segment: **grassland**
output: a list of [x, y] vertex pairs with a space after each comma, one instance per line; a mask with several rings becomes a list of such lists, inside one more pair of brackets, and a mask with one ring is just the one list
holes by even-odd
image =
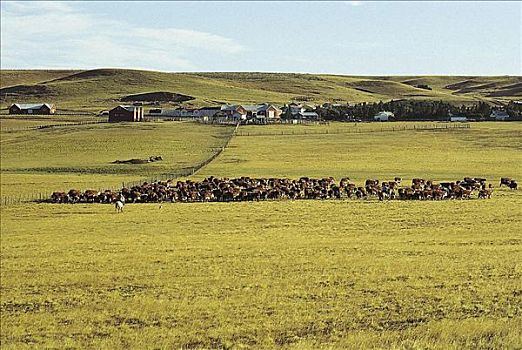
[[505, 190], [488, 201], [442, 202], [282, 202], [190, 204], [186, 205], [129, 205], [124, 215], [115, 215], [108, 205], [27, 205], [2, 210], [2, 348], [9, 349], [62, 347], [117, 348], [268, 348], [293, 345], [297, 348], [393, 348], [472, 349], [517, 348], [521, 346], [522, 312], [521, 296], [522, 224], [518, 210], [522, 197]]
[[[522, 123], [495, 123], [473, 123], [470, 129], [385, 131], [380, 132], [381, 129], [395, 128], [432, 125], [424, 123], [357, 124], [347, 123], [334, 123], [318, 126], [302, 126], [286, 125], [262, 127], [256, 126], [247, 126], [240, 129], [242, 133], [285, 133], [293, 131], [295, 135], [246, 136], [233, 138], [227, 151], [222, 156], [219, 162], [214, 162], [199, 173], [200, 177], [216, 174], [222, 174], [230, 177], [243, 175], [298, 178], [304, 174], [316, 177], [333, 176], [338, 179], [347, 176], [356, 181], [361, 182], [368, 178], [391, 179], [395, 176], [400, 176], [408, 181], [415, 177], [428, 177], [439, 181], [460, 179], [466, 176], [481, 176], [498, 181], [502, 176], [522, 176]], [[315, 132], [325, 132], [331, 130], [332, 134], [311, 134]], [[307, 135], [296, 134], [309, 131]], [[436, 125], [444, 126], [443, 122]]]
[[[231, 132], [231, 128], [179, 122], [153, 122], [139, 125], [134, 123], [76, 125], [36, 130], [1, 131], [2, 152], [0, 156], [2, 181], [1, 186], [2, 196], [28, 195], [41, 192], [50, 193], [57, 190], [67, 190], [71, 188], [90, 189], [119, 188], [121, 183], [166, 174], [174, 174], [185, 168], [189, 168], [206, 159], [222, 145], [226, 136]], [[164, 161], [145, 164], [112, 164], [114, 160], [146, 159], [154, 155], [161, 155]]]
[[[69, 205], [29, 204], [1, 207], [1, 348], [11, 349], [64, 347], [83, 348], [324, 348], [485, 349], [522, 347], [522, 192], [496, 188], [491, 200], [423, 202], [333, 201], [288, 201], [245, 203], [210, 203], [126, 205], [124, 214], [115, 214], [110, 205]], [[522, 178], [522, 123], [474, 123], [470, 129], [435, 131], [380, 131], [382, 124], [332, 124], [325, 126], [244, 127], [242, 132], [312, 131], [341, 130], [336, 134], [248, 136], [234, 137], [226, 151], [193, 178], [208, 176], [349, 176], [357, 182], [372, 177], [383, 179], [401, 175], [406, 180], [419, 176], [441, 180], [483, 175], [497, 184], [499, 176]], [[61, 142], [71, 148], [71, 163], [54, 146], [38, 152], [44, 141], [36, 139], [30, 149], [36, 157], [2, 152], [2, 174], [33, 168], [26, 176], [33, 177], [37, 158], [45, 159], [48, 167], [104, 167], [96, 157], [113, 158], [121, 153], [103, 154], [101, 145], [95, 152], [76, 150], [77, 137], [69, 137]], [[208, 147], [208, 140], [197, 140], [210, 131], [206, 130], [190, 135], [169, 130], [170, 137], [185, 137], [192, 142], [187, 160]], [[123, 151], [128, 152], [140, 142], [139, 131], [126, 126], [116, 132], [130, 136]], [[74, 174], [47, 175], [74, 178]], [[110, 176], [131, 175], [114, 171]], [[152, 134], [161, 134], [161, 130], [148, 130]], [[351, 128], [363, 128], [362, 132], [353, 132]]]
[[[373, 102], [395, 99], [417, 99], [440, 100], [458, 104], [482, 100], [492, 102], [522, 98], [522, 77], [424, 76], [401, 76], [377, 77], [276, 73], [169, 73], [150, 71], [105, 69], [95, 70], [66, 72], [1, 70], [1, 105], [3, 109], [13, 102], [33, 102], [41, 99], [56, 103], [60, 110], [77, 110], [97, 112], [112, 107], [125, 96], [139, 93], [164, 91], [178, 93], [196, 97], [186, 105], [213, 105], [225, 102], [237, 102], [241, 103], [268, 102], [282, 104], [294, 100], [306, 100], [312, 103], [333, 102]], [[417, 88], [419, 84], [429, 85], [433, 90]]]
[[[36, 128], [40, 126], [60, 125], [69, 124], [76, 124], [106, 120], [107, 119], [94, 116], [87, 116], [83, 115], [79, 116], [69, 115], [56, 115], [24, 116], [2, 115], [0, 118], [0, 131], [3, 132], [19, 131], [25, 129]], [[2, 139], [6, 138], [6, 139], [10, 138], [8, 134], [2, 134]], [[15, 134], [10, 136], [17, 136]]]

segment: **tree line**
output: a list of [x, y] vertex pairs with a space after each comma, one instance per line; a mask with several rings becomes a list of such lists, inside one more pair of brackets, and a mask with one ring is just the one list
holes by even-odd
[[[318, 108], [319, 115], [325, 120], [339, 121], [362, 120], [372, 120], [375, 115], [382, 111], [388, 111], [393, 113], [396, 120], [429, 120], [444, 121], [449, 119], [450, 115], [465, 117], [469, 119], [482, 120], [488, 120], [493, 109], [498, 108], [481, 101], [471, 105], [464, 105], [458, 106], [442, 101], [395, 100], [387, 102], [369, 103], [365, 102], [351, 105], [347, 104], [343, 105], [323, 107]], [[502, 108], [509, 114], [511, 120], [522, 120], [522, 104], [511, 101]]]

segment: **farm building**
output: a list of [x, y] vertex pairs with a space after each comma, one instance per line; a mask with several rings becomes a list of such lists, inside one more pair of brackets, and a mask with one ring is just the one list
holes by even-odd
[[21, 104], [15, 103], [17, 104], [12, 104], [9, 108], [9, 114], [32, 114], [43, 115], [54, 114], [56, 110], [55, 104], [44, 103], [36, 104]]
[[382, 111], [380, 112], [374, 116], [374, 120], [377, 121], [389, 121], [394, 119], [395, 118], [393, 113], [388, 111]]
[[246, 120], [247, 114], [248, 113], [246, 109], [240, 105], [225, 105], [221, 106], [220, 111], [224, 113], [228, 118], [239, 120]]
[[275, 106], [270, 104], [260, 104], [257, 111], [257, 116], [263, 116], [267, 119], [279, 119], [282, 113], [282, 110]]
[[220, 107], [202, 107], [204, 108], [194, 109], [179, 108], [171, 110], [166, 110], [161, 113], [161, 116], [172, 117], [185, 117], [189, 118], [208, 117], [212, 117], [216, 115], [220, 111]]
[[468, 121], [467, 117], [463, 116], [452, 115], [454, 116], [450, 116], [450, 121], [453, 122], [466, 122]]
[[304, 112], [299, 112], [298, 114], [294, 116], [297, 119], [316, 120], [320, 119], [319, 118], [319, 116], [317, 112], [303, 111]]
[[316, 107], [311, 105], [298, 104], [294, 103], [290, 103], [283, 108], [284, 110], [285, 117], [289, 119], [293, 118], [298, 119], [296, 118], [300, 118], [299, 114], [307, 112], [314, 112], [316, 109]]
[[276, 119], [280, 118], [282, 111], [278, 108], [270, 104], [263, 103], [265, 104], [251, 105], [244, 105], [243, 107], [247, 112], [247, 119], [251, 120], [264, 121]]
[[138, 122], [144, 120], [144, 112], [142, 106], [136, 106], [120, 105], [116, 107], [109, 111], [109, 122]]
[[504, 121], [510, 118], [510, 115], [504, 110], [492, 110], [490, 117], [498, 121]]
[[221, 107], [205, 107], [195, 110], [195, 112], [196, 116], [201, 117], [212, 117], [219, 113], [221, 109]]

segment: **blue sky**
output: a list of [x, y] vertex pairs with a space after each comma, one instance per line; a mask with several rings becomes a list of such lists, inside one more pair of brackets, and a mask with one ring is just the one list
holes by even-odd
[[324, 73], [358, 75], [415, 75], [419, 74], [456, 75], [522, 75], [522, 2], [370, 2], [356, 1], [334, 2], [87, 2], [41, 2], [1, 1], [1, 68], [81, 68], [117, 67], [169, 71], [258, 71]]

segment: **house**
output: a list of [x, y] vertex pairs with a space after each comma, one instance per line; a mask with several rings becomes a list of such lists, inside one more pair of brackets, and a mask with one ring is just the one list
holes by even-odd
[[263, 104], [259, 105], [257, 112], [258, 117], [259, 116], [263, 116], [267, 119], [277, 119], [281, 118], [282, 110], [275, 106], [270, 104], [266, 104]]
[[249, 105], [244, 105], [243, 107], [247, 112], [247, 119], [249, 120], [266, 121], [270, 120], [279, 119], [281, 115], [282, 110], [278, 108], [273, 105], [264, 103], [265, 104]]
[[21, 104], [15, 103], [17, 104], [12, 104], [9, 108], [9, 114], [35, 114], [40, 115], [45, 114], [43, 115], [53, 114], [56, 112], [56, 108], [54, 104], [45, 103], [35, 104]]
[[144, 111], [143, 106], [139, 106], [119, 105], [109, 111], [109, 117], [108, 122], [135, 122], [144, 121]]
[[290, 103], [284, 107], [284, 113], [286, 118], [291, 119], [295, 119], [300, 118], [299, 114], [302, 113], [309, 112], [313, 112], [316, 110], [315, 106], [299, 104], [294, 103]]
[[246, 120], [248, 112], [243, 106], [239, 105], [230, 105], [229, 104], [221, 106], [220, 111], [224, 113], [226, 117], [237, 120]]
[[504, 121], [510, 118], [510, 115], [504, 110], [493, 109], [490, 115], [490, 118], [492, 118], [498, 121]]
[[374, 120], [377, 121], [389, 121], [394, 119], [395, 118], [393, 113], [388, 111], [381, 111], [374, 116]]

